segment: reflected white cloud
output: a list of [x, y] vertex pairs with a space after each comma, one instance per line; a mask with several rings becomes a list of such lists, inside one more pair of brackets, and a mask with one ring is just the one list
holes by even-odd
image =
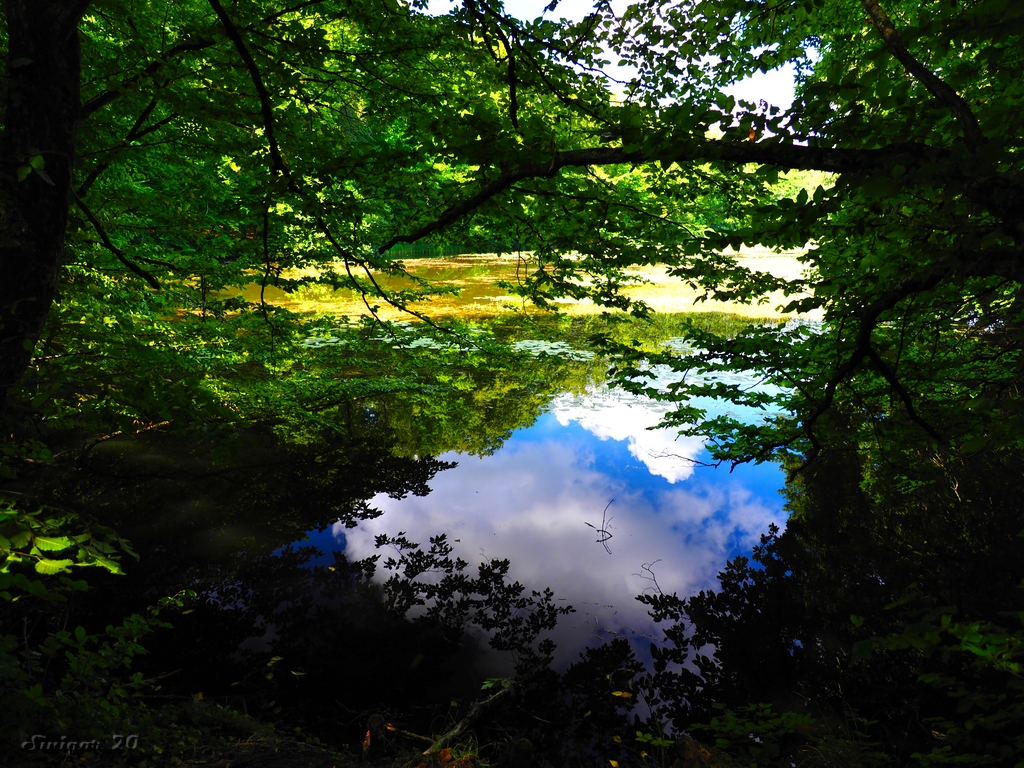
[[621, 390], [605, 389], [582, 396], [563, 395], [552, 402], [551, 411], [563, 426], [576, 422], [601, 440], [627, 441], [630, 453], [646, 465], [651, 473], [673, 483], [689, 478], [693, 473], [694, 463], [704, 446], [704, 438], [680, 436], [674, 429], [654, 429], [669, 411], [668, 407], [630, 394]]
[[[400, 500], [377, 496], [371, 503], [386, 513], [353, 529], [344, 529], [347, 556], [359, 559], [375, 553], [374, 536], [405, 531], [412, 540], [425, 544], [430, 536], [446, 532], [459, 557], [475, 564], [487, 558], [509, 558], [512, 576], [531, 589], [552, 588], [557, 596], [577, 607], [577, 614], [564, 618], [552, 637], [559, 646], [558, 664], [573, 662], [582, 648], [611, 633], [646, 634], [653, 632], [652, 622], [634, 597], [652, 584], [644, 578], [643, 565], [651, 562], [662, 590], [687, 595], [711, 586], [731, 554], [751, 547], [771, 522], [782, 522], [781, 504], [760, 498], [726, 471], [700, 469], [695, 478], [692, 463], [657, 455], [658, 451], [696, 458], [701, 444], [672, 440], [669, 435], [643, 429], [662, 418], [652, 410], [607, 398], [585, 402], [561, 397], [544, 425], [518, 433], [495, 455], [481, 458], [448, 454], [441, 459], [459, 461], [459, 466], [435, 477], [431, 495]], [[623, 441], [648, 470], [616, 470], [621, 463]], [[607, 554], [591, 524], [601, 528], [602, 512], [612, 499], [605, 527], [611, 534]], [[553, 417], [562, 426], [577, 422], [586, 430], [564, 429], [551, 436]]]

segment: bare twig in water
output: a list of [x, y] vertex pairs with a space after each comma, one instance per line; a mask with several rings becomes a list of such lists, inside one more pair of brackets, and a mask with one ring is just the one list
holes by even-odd
[[606, 506], [603, 512], [601, 526], [598, 527], [588, 522], [585, 522], [586, 525], [594, 529], [600, 535], [596, 541], [601, 544], [609, 555], [612, 554], [607, 542], [612, 536], [608, 529], [612, 518], [607, 517], [607, 513], [608, 509], [614, 501], [612, 498]]

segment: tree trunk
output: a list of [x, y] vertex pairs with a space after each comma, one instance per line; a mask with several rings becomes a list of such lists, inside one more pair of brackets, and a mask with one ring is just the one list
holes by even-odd
[[0, 361], [0, 418], [5, 413], [9, 394], [29, 365], [33, 349], [55, 296], [64, 242], [80, 105], [80, 51], [77, 26], [89, 0], [4, 0], [8, 41], [0, 138]]

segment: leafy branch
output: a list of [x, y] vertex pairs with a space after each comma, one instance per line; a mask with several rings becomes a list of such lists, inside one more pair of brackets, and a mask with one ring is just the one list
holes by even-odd
[[[74, 513], [42, 506], [37, 512], [27, 512], [14, 500], [0, 499], [0, 599], [13, 600], [18, 598], [9, 590], [18, 588], [36, 596], [52, 600], [63, 599], [42, 582], [27, 577], [17, 566], [30, 563], [37, 574], [48, 576], [67, 574], [75, 567], [98, 567], [115, 574], [123, 574], [119, 560], [120, 552], [137, 558], [128, 541], [105, 526], [83, 526]], [[64, 580], [63, 585], [74, 588], [81, 584]], [[77, 527], [78, 533], [69, 532]]]

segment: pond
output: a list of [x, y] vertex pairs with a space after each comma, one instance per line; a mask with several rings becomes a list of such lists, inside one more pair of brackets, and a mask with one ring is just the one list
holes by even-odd
[[[577, 613], [563, 618], [550, 636], [557, 644], [554, 666], [563, 669], [578, 659], [583, 648], [620, 636], [637, 641], [640, 648], [657, 633], [645, 607], [635, 599], [638, 594], [659, 589], [685, 596], [717, 586], [717, 573], [736, 555], [746, 555], [773, 523], [783, 527], [782, 472], [776, 464], [713, 466], [700, 438], [678, 436], [677, 430], [656, 427], [668, 409], [666, 405], [601, 384], [582, 394], [558, 394], [533, 425], [518, 430], [492, 455], [473, 455], [452, 451], [437, 458], [457, 465], [434, 476], [429, 495], [394, 499], [382, 493], [368, 502], [385, 514], [349, 529], [343, 522], [309, 534], [309, 542], [325, 553], [319, 562], [327, 562], [335, 549], [354, 561], [377, 554], [376, 536], [404, 534], [417, 543], [444, 532], [458, 555], [473, 566], [494, 558], [511, 560], [510, 576], [532, 589], [551, 587], [559, 603], [573, 605]], [[508, 654], [489, 657], [485, 674], [512, 674]], [[707, 402], [711, 414], [722, 406]]]

